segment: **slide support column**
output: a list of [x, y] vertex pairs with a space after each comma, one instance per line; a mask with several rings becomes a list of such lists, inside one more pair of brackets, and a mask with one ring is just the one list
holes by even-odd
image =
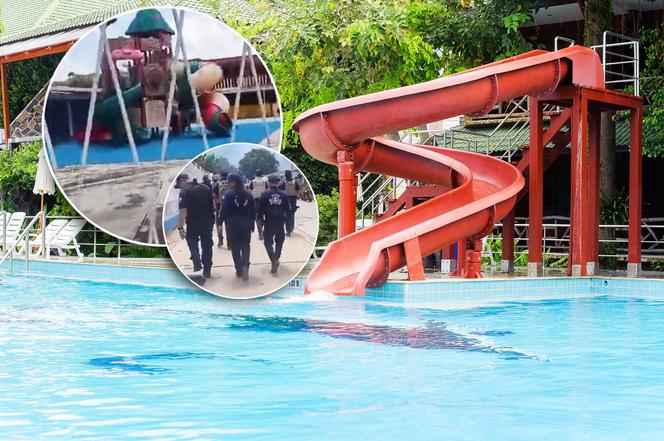
[[641, 270], [641, 230], [642, 186], [642, 126], [643, 112], [642, 107], [632, 109], [630, 116], [630, 138], [629, 181], [629, 201], [628, 258], [627, 277], [639, 277]]
[[502, 231], [502, 245], [501, 268], [501, 272], [511, 274], [514, 272], [514, 238], [515, 232], [514, 228], [515, 220], [515, 208], [514, 207], [502, 221], [503, 226]]
[[600, 195], [599, 191], [600, 169], [600, 126], [601, 112], [597, 111], [589, 111], [589, 178], [589, 189], [588, 193], [589, 205], [588, 222], [587, 229], [589, 241], [588, 248], [588, 260], [586, 265], [587, 275], [596, 275], [599, 269], [599, 236], [600, 214]]
[[351, 152], [342, 150], [337, 153], [337, 158], [339, 185], [339, 191], [340, 199], [339, 203], [338, 228], [338, 237], [342, 238], [354, 232], [355, 232], [356, 206], [356, 180], [353, 161]]
[[543, 158], [544, 154], [543, 135], [543, 112], [542, 105], [538, 99], [529, 96], [530, 119], [529, 174], [529, 208], [528, 249], [528, 277], [538, 277], [543, 275], [542, 242], [543, 193]]
[[581, 90], [577, 88], [573, 99], [571, 125], [571, 201], [570, 232], [570, 267], [572, 276], [585, 276], [588, 251], [588, 236], [587, 232], [588, 218], [588, 103]]

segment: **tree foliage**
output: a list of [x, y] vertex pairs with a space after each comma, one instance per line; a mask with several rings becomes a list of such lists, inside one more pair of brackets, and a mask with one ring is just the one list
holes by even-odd
[[530, 11], [536, 1], [488, 0], [475, 0], [472, 8], [466, 8], [457, 0], [275, 0], [254, 2], [264, 15], [260, 21], [250, 24], [233, 21], [233, 16], [224, 18], [251, 41], [267, 62], [276, 82], [283, 107], [284, 127], [283, 152], [307, 174], [316, 193], [329, 193], [337, 184], [336, 168], [312, 159], [300, 146], [298, 134], [290, 128], [295, 117], [314, 106], [341, 99], [431, 80], [443, 73], [449, 73], [515, 54], [531, 48], [531, 44], [518, 32], [518, 27], [532, 19]]
[[44, 86], [51, 78], [58, 64], [62, 58], [63, 54], [55, 54], [47, 56], [15, 62], [7, 64], [8, 90], [8, 96], [10, 116], [12, 121], [30, 101]]
[[277, 171], [279, 164], [275, 153], [269, 150], [256, 148], [249, 151], [244, 156], [239, 162], [239, 171], [247, 177], [253, 177], [256, 170], [259, 169], [266, 175]]
[[11, 156], [8, 149], [0, 151], [0, 190], [3, 194], [2, 209], [9, 211], [14, 210], [18, 208], [17, 199], [23, 197], [23, 190], [31, 192], [34, 185], [39, 153], [41, 146], [41, 142], [35, 142], [31, 143], [25, 143], [15, 150]]
[[641, 87], [648, 100], [644, 115], [644, 123], [649, 129], [649, 136], [644, 137], [643, 149], [645, 154], [650, 157], [664, 157], [664, 25], [658, 28], [643, 30], [641, 34], [641, 40], [645, 57], [643, 66]]
[[330, 195], [322, 194], [317, 194], [316, 199], [319, 210], [319, 229], [317, 241], [317, 246], [324, 246], [337, 238], [338, 214], [339, 198], [339, 194], [336, 189], [333, 188]]
[[229, 162], [228, 158], [221, 156], [212, 154], [208, 154], [197, 158], [195, 162], [203, 169], [211, 173], [216, 174], [220, 174], [221, 172], [225, 172], [229, 173], [237, 171], [237, 168]]

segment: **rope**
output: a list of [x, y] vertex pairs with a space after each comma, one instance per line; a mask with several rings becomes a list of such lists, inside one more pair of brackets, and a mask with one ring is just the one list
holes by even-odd
[[[179, 57], [180, 47], [176, 37], [176, 46], [170, 68], [171, 74], [167, 107], [166, 119], [164, 129], [161, 152], [161, 160], [165, 162], [167, 153], [170, 128], [170, 123], [172, 116], [172, 111], [176, 82], [176, 63]], [[175, 9], [173, 12], [175, 18]]]
[[110, 45], [106, 37], [106, 28], [104, 25], [101, 29], [101, 34], [105, 49], [107, 62], [108, 62], [114, 87], [120, 106], [121, 113], [131, 151], [133, 162], [137, 163], [139, 160], [138, 154], [134, 140], [125, 105], [124, 99], [117, 75], [116, 68], [111, 55]]
[[241, 62], [240, 69], [236, 83], [236, 91], [234, 103], [233, 118], [232, 134], [231, 138], [231, 142], [235, 142], [236, 138], [237, 126], [236, 122], [238, 118], [239, 114], [240, 97], [242, 90], [244, 75], [246, 64], [246, 42], [243, 46]]
[[[90, 101], [88, 111], [83, 149], [81, 159], [81, 165], [85, 166], [87, 163], [87, 159], [91, 133], [94, 110], [96, 103], [98, 87], [101, 70], [101, 65], [104, 48], [104, 41], [106, 33], [106, 22], [100, 26], [100, 36], [98, 45], [96, 69], [93, 81]], [[51, 157], [55, 160], [55, 154]], [[53, 164], [55, 168], [55, 162]]]
[[244, 42], [244, 47], [247, 51], [249, 55], [250, 65], [251, 70], [255, 85], [257, 86], [256, 93], [257, 97], [261, 111], [262, 117], [263, 122], [266, 135], [266, 143], [270, 135], [267, 119], [266, 111], [264, 103], [265, 103], [260, 86], [258, 81], [258, 77], [256, 69], [254, 57], [251, 53], [250, 47]]
[[192, 81], [192, 75], [186, 50], [182, 37], [182, 27], [184, 19], [184, 10], [180, 10], [179, 18], [175, 10], [173, 10], [173, 14], [176, 26], [177, 38], [177, 42], [181, 48], [184, 60], [187, 78], [189, 83], [196, 114], [197, 122], [201, 127], [201, 132], [205, 149], [208, 150], [209, 148], [206, 131], [206, 128], [203, 122], [200, 108], [195, 89], [194, 89]]

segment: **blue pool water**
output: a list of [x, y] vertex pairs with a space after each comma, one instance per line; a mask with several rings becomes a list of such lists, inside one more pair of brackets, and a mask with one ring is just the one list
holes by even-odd
[[348, 440], [591, 440], [662, 439], [664, 424], [664, 301], [609, 297], [584, 297], [516, 302], [458, 310], [420, 309], [362, 299], [288, 296], [246, 302], [228, 301], [193, 291], [2, 274], [0, 293], [0, 431], [3, 439], [119, 439]]
[[[170, 136], [167, 159], [171, 160], [184, 159], [191, 159], [204, 151], [201, 135], [197, 132], [191, 131], [179, 136]], [[132, 162], [131, 150], [128, 145], [120, 146], [115, 146], [107, 144], [91, 144], [88, 153], [88, 164], [103, 164]], [[236, 142], [258, 143], [266, 138], [265, 125], [261, 119], [249, 119], [236, 122]], [[57, 167], [76, 165], [81, 163], [83, 144], [73, 140], [68, 142], [60, 142], [54, 145]], [[161, 161], [161, 139], [155, 139], [137, 146], [140, 161]], [[208, 143], [210, 147], [230, 143], [232, 138], [216, 136], [208, 134]], [[267, 123], [269, 133], [273, 133], [281, 127], [280, 118], [269, 118]]]

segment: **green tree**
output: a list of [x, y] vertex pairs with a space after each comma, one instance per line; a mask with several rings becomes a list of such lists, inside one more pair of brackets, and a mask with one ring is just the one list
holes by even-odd
[[269, 150], [256, 148], [249, 151], [244, 156], [239, 162], [239, 171], [243, 174], [249, 177], [254, 176], [255, 170], [260, 169], [265, 175], [277, 171], [279, 164], [275, 153]]
[[226, 157], [221, 156], [212, 154], [208, 154], [196, 159], [196, 163], [203, 169], [211, 173], [218, 174], [222, 172], [230, 173], [238, 170], [234, 165], [232, 165]]
[[[15, 62], [7, 64], [8, 90], [8, 95], [10, 118], [13, 120], [30, 101], [50, 80], [56, 68], [64, 54], [54, 54], [47, 56]], [[2, 106], [0, 102], [0, 110]]]
[[0, 150], [0, 190], [3, 194], [2, 209], [9, 211], [15, 210], [19, 208], [16, 201], [30, 194], [34, 185], [38, 159], [38, 154], [41, 147], [41, 142], [34, 142], [21, 144], [19, 149], [18, 147], [11, 156], [8, 149]]
[[641, 89], [647, 100], [647, 105], [644, 112], [644, 124], [650, 129], [649, 136], [644, 138], [643, 150], [648, 157], [664, 157], [664, 24], [659, 27], [641, 31], [641, 41], [645, 58], [643, 64]]
[[[606, 198], [611, 198], [615, 192], [615, 123], [613, 117], [614, 112], [602, 112], [601, 123], [600, 143], [602, 147], [600, 151], [600, 189], [601, 197]], [[590, 46], [602, 43], [602, 36], [604, 31], [608, 30], [612, 30], [613, 8], [613, 3], [602, 0], [587, 0], [584, 5], [584, 45]]]
[[336, 189], [333, 188], [330, 195], [322, 194], [316, 194], [316, 200], [319, 210], [319, 229], [317, 241], [317, 246], [324, 246], [337, 238], [338, 214], [339, 198], [339, 194]]

